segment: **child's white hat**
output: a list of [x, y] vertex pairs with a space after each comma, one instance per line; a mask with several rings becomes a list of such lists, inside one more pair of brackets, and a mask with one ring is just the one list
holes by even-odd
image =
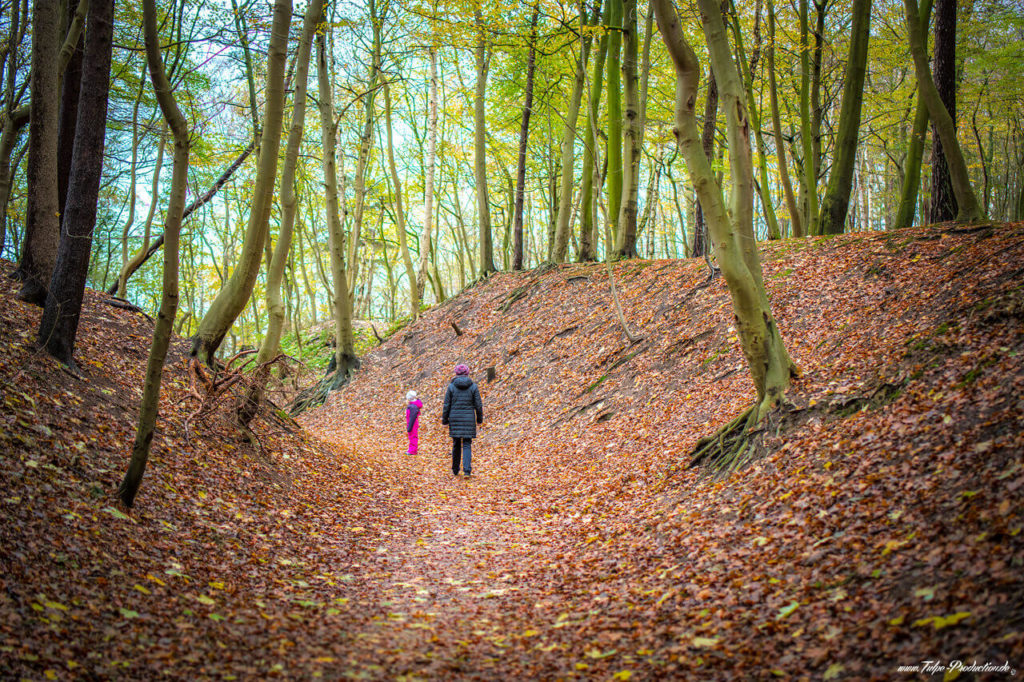
[[406, 399], [407, 401], [411, 401], [417, 398], [417, 393], [413, 390], [409, 390], [406, 395]]

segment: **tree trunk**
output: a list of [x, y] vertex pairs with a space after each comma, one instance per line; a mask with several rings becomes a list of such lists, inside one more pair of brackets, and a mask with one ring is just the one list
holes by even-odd
[[740, 78], [732, 59], [721, 15], [716, 0], [698, 0], [713, 67], [720, 86], [726, 118], [733, 186], [731, 211], [726, 210], [723, 195], [701, 145], [694, 111], [700, 68], [693, 50], [687, 43], [671, 0], [652, 0], [660, 28], [677, 73], [675, 133], [703, 205], [716, 257], [730, 290], [737, 329], [758, 396], [755, 422], [780, 402], [796, 369], [789, 358], [771, 312], [763, 282], [756, 246], [751, 238], [753, 231], [752, 219], [753, 181], [749, 142], [749, 130]]
[[309, 0], [296, 53], [296, 76], [291, 119], [281, 178], [280, 201], [280, 228], [268, 271], [266, 284], [267, 330], [255, 360], [256, 368], [250, 380], [249, 387], [237, 410], [238, 421], [246, 427], [258, 411], [270, 372], [270, 364], [278, 356], [285, 317], [285, 308], [282, 296], [282, 282], [290, 251], [297, 205], [295, 172], [302, 141], [306, 109], [306, 97], [311, 47], [314, 34], [322, 19], [324, 0]]
[[[704, 119], [701, 141], [701, 145], [708, 162], [714, 158], [714, 144], [718, 107], [718, 89], [713, 67], [709, 67], [708, 90], [705, 102]], [[691, 256], [697, 258], [704, 257], [708, 250], [708, 229], [699, 195], [695, 210], [695, 224]]]
[[[597, 260], [597, 245], [596, 228], [593, 219], [595, 212], [593, 199], [594, 191], [595, 167], [598, 147], [597, 122], [602, 92], [604, 69], [608, 45], [608, 34], [604, 33], [600, 39], [589, 89], [588, 110], [585, 135], [586, 139], [582, 164], [580, 214], [580, 241], [579, 262], [585, 262]], [[605, 0], [605, 11], [608, 12], [608, 4], [613, 0]], [[594, 25], [599, 19], [599, 14], [595, 14]]]
[[62, 217], [60, 242], [40, 324], [38, 342], [54, 357], [69, 367], [73, 365], [73, 353], [87, 276], [93, 232], [96, 220], [100, 178], [102, 173], [113, 32], [113, 0], [92, 0], [89, 9], [83, 61], [82, 94], [80, 98], [66, 211]]
[[[956, 128], [957, 115], [956, 96], [957, 85], [956, 70], [957, 0], [937, 0], [935, 7], [933, 58], [933, 79], [940, 98]], [[957, 203], [941, 138], [933, 121], [931, 160], [931, 197], [929, 223], [952, 221], [957, 215]]]
[[958, 207], [956, 218], [958, 222], [975, 222], [983, 219], [983, 213], [976, 200], [965, 161], [956, 134], [955, 123], [943, 104], [934, 82], [928, 65], [925, 36], [923, 31], [916, 0], [904, 0], [908, 31], [908, 39], [918, 81], [919, 96], [923, 98], [928, 108], [930, 117], [941, 141]]
[[810, 31], [808, 21], [808, 0], [799, 0], [800, 41], [800, 70], [801, 76], [799, 98], [801, 141], [803, 156], [802, 165], [802, 195], [801, 218], [808, 235], [817, 234], [816, 222], [818, 213], [817, 200], [817, 183], [813, 136], [813, 129], [810, 109], [811, 101]]
[[287, 44], [291, 13], [291, 0], [276, 0], [268, 54], [268, 64], [264, 121], [257, 173], [246, 231], [239, 260], [228, 281], [220, 290], [201, 321], [193, 342], [192, 354], [212, 367], [215, 354], [226, 334], [249, 301], [257, 278], [267, 233], [276, 177], [284, 108], [284, 71], [287, 54]]
[[822, 234], [840, 234], [844, 231], [850, 199], [859, 132], [870, 28], [871, 0], [854, 0], [852, 10], [851, 36], [839, 122], [835, 140], [835, 152], [828, 187], [822, 203], [820, 226]]
[[[579, 53], [576, 63], [573, 85], [565, 117], [561, 149], [561, 166], [556, 225], [552, 251], [552, 261], [557, 263], [565, 261], [571, 231], [571, 218], [573, 198], [575, 151], [575, 139], [592, 39], [589, 32], [581, 36]], [[579, 10], [581, 27], [589, 26], [586, 9], [581, 0]]]
[[[352, 227], [348, 244], [347, 277], [347, 289], [351, 298], [354, 294], [358, 269], [358, 248], [361, 237], [366, 198], [366, 178], [372, 146], [375, 117], [375, 97], [381, 70], [382, 55], [381, 34], [383, 18], [377, 16], [377, 8], [375, 0], [369, 0], [368, 9], [372, 27], [373, 38], [367, 90], [363, 97], [364, 109], [364, 124], [359, 146], [353, 186], [355, 195]], [[341, 209], [345, 211], [344, 192], [344, 172], [342, 176]]]
[[[607, 60], [607, 93], [607, 116], [608, 134], [606, 152], [608, 166], [607, 177], [607, 221], [615, 221], [613, 238], [617, 238], [619, 227], [617, 222], [621, 205], [623, 177], [622, 147], [623, 141], [621, 75], [620, 75], [624, 0], [609, 0], [609, 9], [606, 24], [610, 33]], [[608, 250], [614, 248], [614, 243], [605, 245]]]
[[58, 2], [45, 0], [33, 3], [32, 38], [31, 95], [28, 150], [25, 240], [17, 275], [23, 281], [17, 297], [21, 300], [40, 306], [44, 305], [57, 258], [61, 234], [57, 168], [59, 116], [58, 74], [59, 24], [60, 20]]
[[392, 106], [389, 81], [385, 80], [383, 85], [385, 104], [385, 119], [388, 165], [393, 185], [394, 198], [392, 203], [394, 207], [397, 233], [402, 261], [403, 261], [410, 290], [410, 313], [413, 320], [417, 319], [419, 311], [419, 300], [416, 285], [416, 273], [411, 258], [407, 242], [406, 225], [403, 203], [402, 185], [397, 170], [393, 147], [392, 122]]
[[623, 145], [626, 156], [623, 160], [621, 197], [619, 211], [612, 215], [617, 221], [615, 250], [618, 258], [634, 258], [638, 257], [637, 244], [638, 192], [642, 134], [639, 117], [638, 68], [638, 37], [637, 0], [623, 0], [623, 17], [624, 53], [621, 70], [624, 86], [625, 116], [623, 120]]
[[[126, 506], [132, 506], [140, 485], [148, 459], [158, 410], [162, 373], [178, 305], [179, 236], [185, 201], [189, 160], [189, 134], [186, 121], [175, 101], [170, 84], [165, 74], [157, 35], [155, 0], [143, 0], [143, 23], [147, 60], [159, 106], [174, 136], [174, 155], [171, 186], [164, 230], [165, 237], [162, 297], [151, 345], [133, 449], [128, 469], [118, 491], [119, 496]], [[101, 0], [90, 0], [95, 4]]]
[[[900, 197], [900, 201], [893, 227], [902, 228], [911, 226], [915, 218], [919, 188], [924, 144], [928, 126], [929, 114], [923, 99], [918, 91], [915, 108], [915, 112], [904, 165], [903, 180]], [[920, 19], [922, 23], [922, 32], [927, 35], [931, 16], [932, 0], [924, 0], [920, 7]]]
[[326, 37], [324, 32], [318, 32], [316, 37], [319, 102], [322, 148], [322, 166], [323, 170], [331, 273], [334, 287], [333, 294], [336, 345], [335, 350], [335, 385], [345, 382], [351, 371], [359, 368], [359, 360], [354, 348], [351, 300], [348, 289], [344, 249], [345, 245], [340, 216], [335, 164], [336, 148], [336, 125], [334, 119], [333, 93], [327, 59]]
[[20, 131], [30, 120], [30, 107], [22, 106], [10, 113], [0, 135], [0, 254], [2, 254], [6, 245], [7, 223], [7, 205], [9, 200], [13, 176], [17, 163], [12, 164], [12, 155], [19, 138]]
[[474, 104], [474, 171], [480, 247], [480, 275], [484, 276], [496, 270], [494, 265], [490, 210], [487, 186], [486, 139], [485, 100], [489, 60], [486, 30], [484, 25], [480, 3], [475, 6], [475, 20], [477, 29], [476, 64], [476, 80]]
[[[159, 194], [159, 184], [166, 142], [165, 129], [161, 128], [154, 168], [150, 196], [150, 204], [144, 226], [143, 244], [131, 258], [125, 260], [119, 274], [116, 285], [118, 297], [125, 298], [128, 273], [132, 272], [139, 267], [145, 259], [150, 246], [150, 240], [152, 224], [155, 215]], [[127, 231], [130, 223], [126, 222], [124, 238], [127, 243]], [[134, 201], [134, 189], [130, 194], [130, 201]]]
[[[436, 161], [436, 149], [438, 106], [437, 50], [432, 44], [428, 49], [429, 63], [428, 128], [427, 153], [424, 186], [425, 203], [424, 210], [424, 226], [421, 234], [419, 260], [415, 286], [418, 299], [423, 299], [431, 254], [434, 250], [432, 244], [432, 236], [434, 221], [434, 181]], [[438, 289], [435, 285], [435, 298], [439, 304], [444, 297], [438, 297]]]
[[[59, 58], [58, 74], [62, 74], [61, 83], [60, 121], [58, 137], [57, 170], [58, 198], [60, 214], [65, 212], [79, 99], [83, 61], [83, 28], [89, 0], [79, 0], [75, 11], [70, 15], [68, 31]], [[73, 3], [69, 2], [69, 13]]]
[[535, 4], [531, 22], [530, 42], [528, 51], [525, 93], [525, 100], [522, 112], [519, 140], [513, 221], [514, 241], [513, 270], [519, 270], [523, 269], [523, 203], [525, 187], [525, 180], [526, 160], [529, 132], [529, 125], [533, 104], [533, 87], [535, 64], [535, 47], [537, 27], [539, 12], [539, 5]]
[[800, 210], [795, 198], [789, 173], [786, 147], [782, 133], [780, 112], [778, 102], [777, 84], [775, 68], [775, 21], [774, 6], [772, 0], [767, 0], [769, 32], [769, 42], [768, 53], [766, 58], [769, 78], [769, 90], [773, 133], [780, 176], [792, 226], [792, 237], [803, 237], [804, 233]]

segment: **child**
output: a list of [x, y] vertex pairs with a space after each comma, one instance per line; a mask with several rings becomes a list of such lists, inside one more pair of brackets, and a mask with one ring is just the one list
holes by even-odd
[[408, 440], [408, 455], [417, 455], [418, 443], [419, 415], [422, 407], [422, 403], [417, 397], [416, 391], [410, 391], [406, 394], [407, 405], [406, 416]]

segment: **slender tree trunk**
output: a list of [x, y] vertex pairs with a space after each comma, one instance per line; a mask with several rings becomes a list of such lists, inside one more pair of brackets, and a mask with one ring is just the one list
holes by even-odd
[[73, 352], [87, 277], [103, 162], [103, 155], [110, 73], [113, 27], [113, 0], [92, 0], [89, 8], [82, 76], [82, 95], [80, 99], [66, 211], [62, 217], [60, 242], [39, 328], [38, 341], [54, 357], [68, 366], [73, 366]]
[[611, 215], [617, 222], [615, 249], [618, 258], [634, 258], [638, 256], [637, 247], [638, 188], [641, 157], [641, 131], [639, 118], [638, 67], [638, 33], [637, 0], [623, 0], [623, 19], [624, 51], [621, 69], [625, 107], [623, 123], [623, 145], [626, 156], [622, 161], [622, 186], [618, 213]]
[[[360, 140], [353, 186], [355, 196], [352, 226], [348, 244], [347, 273], [348, 278], [347, 287], [350, 297], [354, 295], [358, 268], [358, 246], [361, 238], [367, 192], [366, 187], [366, 177], [370, 161], [375, 120], [375, 98], [379, 83], [382, 59], [381, 28], [383, 17], [378, 17], [376, 0], [368, 0], [368, 10], [373, 33], [367, 90], [363, 97], [364, 111], [364, 121], [362, 134]], [[342, 209], [344, 212], [344, 172], [342, 178]]]
[[754, 94], [753, 79], [760, 61], [761, 41], [760, 29], [761, 1], [756, 2], [753, 32], [754, 46], [748, 67], [746, 61], [744, 45], [738, 15], [733, 7], [729, 14], [730, 24], [735, 39], [739, 65], [746, 95], [747, 106], [756, 144], [758, 167], [760, 182], [757, 187], [767, 228], [767, 238], [774, 240], [782, 238], [771, 196], [770, 183], [768, 172], [766, 147], [761, 130], [761, 114]]
[[[709, 163], [714, 157], [714, 141], [718, 109], [718, 89], [713, 67], [709, 65], [708, 80], [708, 90], [705, 102], [704, 119], [701, 141], [702, 148]], [[698, 258], [703, 257], [708, 253], [708, 229], [701, 200], [699, 196], [695, 208], [695, 225], [693, 239], [692, 257]]]
[[[131, 157], [129, 174], [128, 207], [128, 213], [122, 230], [121, 247], [121, 272], [124, 272], [129, 259], [129, 242], [135, 219], [135, 206], [137, 202], [137, 174], [139, 139], [138, 114], [146, 80], [147, 67], [144, 63], [139, 79], [139, 86], [133, 107], [131, 127], [132, 131]], [[123, 298], [125, 294], [125, 287], [118, 281], [118, 296]], [[162, 145], [157, 156], [162, 158], [163, 147]], [[145, 241], [145, 245], [148, 249], [148, 232]], [[155, 205], [156, 201], [151, 201], [151, 206]]]
[[792, 236], [797, 237], [804, 236], [803, 224], [799, 207], [794, 194], [789, 174], [786, 146], [782, 133], [781, 120], [778, 102], [777, 83], [775, 67], [775, 21], [774, 6], [772, 0], [767, 0], [769, 35], [769, 45], [766, 58], [769, 78], [769, 90], [773, 133], [780, 176], [792, 226]]
[[695, 53], [687, 43], [671, 0], [652, 0], [662, 35], [676, 68], [676, 136], [704, 208], [717, 259], [730, 290], [738, 333], [758, 395], [754, 417], [757, 421], [782, 400], [791, 377], [796, 371], [786, 352], [781, 336], [773, 318], [762, 278], [756, 246], [751, 239], [753, 183], [749, 141], [749, 130], [740, 78], [732, 59], [720, 11], [715, 0], [698, 0], [713, 67], [720, 85], [726, 117], [733, 185], [731, 211], [727, 211], [722, 194], [700, 142], [694, 109], [700, 69]]
[[813, 138], [814, 137], [811, 114], [811, 96], [810, 33], [808, 19], [808, 0], [799, 0], [800, 41], [800, 71], [801, 75], [799, 101], [801, 128], [801, 140], [803, 156], [802, 181], [803, 206], [801, 207], [802, 221], [809, 235], [817, 234], [816, 218], [818, 213], [817, 198], [817, 184]]
[[[189, 156], [189, 134], [186, 121], [175, 101], [170, 84], [165, 74], [157, 35], [155, 0], [143, 0], [143, 23], [147, 59], [157, 99], [166, 121], [174, 136], [174, 156], [171, 187], [164, 231], [165, 238], [162, 297], [152, 340], [132, 454], [128, 469], [118, 491], [119, 497], [126, 506], [132, 507], [142, 479], [149, 455], [158, 410], [162, 373], [178, 305], [179, 236], [185, 202]], [[102, 0], [91, 0], [94, 4]]]
[[[956, 39], [957, 29], [957, 0], [936, 0], [934, 24], [933, 67], [933, 79], [940, 98], [956, 129], [957, 113], [956, 93], [957, 87]], [[931, 197], [929, 223], [952, 221], [957, 215], [957, 203], [941, 138], [933, 121], [931, 159]]]
[[514, 239], [514, 248], [513, 269], [520, 271], [523, 267], [523, 204], [525, 185], [526, 160], [529, 132], [529, 125], [533, 104], [533, 87], [535, 64], [535, 46], [537, 26], [539, 14], [539, 5], [535, 4], [531, 22], [530, 42], [528, 51], [525, 93], [525, 100], [522, 113], [519, 140], [513, 223]]
[[[903, 181], [901, 189], [900, 202], [894, 224], [894, 229], [912, 226], [916, 213], [924, 145], [927, 132], [929, 116], [926, 104], [918, 91], [916, 101], [915, 112], [904, 165]], [[931, 16], [932, 0], [923, 0], [919, 10], [923, 34], [927, 35]]]
[[282, 282], [290, 251], [297, 204], [295, 172], [301, 146], [306, 112], [306, 97], [311, 49], [314, 34], [322, 20], [324, 0], [309, 0], [304, 16], [301, 36], [297, 47], [295, 91], [293, 97], [292, 113], [281, 178], [280, 203], [280, 228], [268, 271], [266, 286], [267, 330], [255, 361], [256, 369], [250, 380], [249, 387], [237, 410], [238, 421], [246, 427], [258, 411], [270, 372], [270, 364], [278, 356], [285, 317], [285, 308], [282, 296]]
[[[607, 220], [616, 221], [613, 225], [615, 231], [612, 236], [616, 238], [619, 231], [617, 222], [621, 205], [623, 176], [622, 147], [623, 143], [621, 73], [620, 75], [624, 0], [608, 0], [609, 8], [606, 25], [609, 31], [609, 40], [607, 60], [607, 114], [608, 134], [606, 155], [608, 164], [607, 179]], [[614, 243], [605, 245], [609, 249], [614, 248]]]
[[327, 45], [325, 33], [320, 31], [316, 37], [319, 102], [322, 148], [322, 159], [331, 271], [333, 283], [333, 302], [336, 344], [335, 351], [335, 387], [345, 382], [351, 372], [359, 367], [359, 360], [355, 352], [351, 302], [345, 265], [345, 245], [339, 210], [336, 168], [336, 124], [334, 118], [333, 93], [327, 59]]
[[[436, 149], [438, 106], [437, 50], [433, 45], [428, 48], [429, 66], [429, 77], [427, 149], [424, 188], [425, 201], [424, 212], [424, 226], [421, 235], [419, 261], [416, 279], [417, 299], [422, 300], [424, 296], [430, 256], [433, 252], [432, 237], [434, 221], [434, 181], [436, 161]], [[435, 297], [439, 304], [444, 297], [437, 297], [437, 290], [435, 286]]]
[[485, 99], [489, 61], [487, 36], [479, 1], [475, 8], [475, 19], [477, 30], [476, 63], [476, 82], [474, 104], [474, 174], [478, 220], [480, 249], [480, 275], [484, 276], [496, 270], [494, 263], [489, 199], [487, 184]]
[[220, 290], [201, 321], [193, 343], [192, 354], [212, 367], [216, 352], [228, 331], [251, 297], [259, 269], [267, 233], [276, 177], [284, 108], [284, 71], [287, 54], [287, 42], [291, 16], [291, 0], [276, 0], [268, 54], [268, 65], [264, 122], [257, 175], [253, 190], [253, 198], [239, 262], [224, 287]]
[[23, 281], [17, 298], [41, 307], [45, 302], [58, 254], [61, 231], [57, 168], [59, 118], [58, 73], [59, 25], [60, 21], [58, 2], [42, 0], [34, 3], [32, 26], [31, 98], [28, 147], [25, 239], [17, 275]]
[[[596, 212], [593, 200], [595, 191], [593, 183], [596, 176], [595, 169], [598, 147], [597, 122], [602, 92], [604, 69], [608, 44], [608, 34], [604, 33], [600, 39], [589, 90], [588, 111], [585, 134], [586, 138], [583, 157], [580, 196], [580, 241], [579, 262], [585, 262], [597, 260], [597, 240], [593, 218]], [[613, 0], [605, 0], [605, 12], [608, 12], [608, 4]], [[599, 15], [595, 13], [594, 24], [600, 19]]]
[[[19, 138], [20, 130], [29, 122], [30, 116], [29, 106], [22, 106], [12, 112], [4, 124], [0, 136], [0, 255], [4, 251], [6, 243], [7, 225], [7, 210], [13, 176], [17, 163], [12, 163], [12, 155]], [[28, 147], [24, 144], [23, 151]]]
[[394, 207], [401, 257], [404, 264], [410, 289], [410, 313], [414, 321], [418, 316], [420, 303], [416, 286], [416, 273], [411, 257], [407, 242], [406, 225], [403, 203], [402, 185], [398, 173], [394, 154], [392, 128], [392, 106], [389, 83], [386, 79], [383, 85], [385, 104], [385, 118], [388, 164], [393, 186], [394, 197], [392, 203]]
[[[116, 285], [117, 289], [117, 296], [122, 298], [126, 296], [127, 273], [131, 272], [140, 267], [150, 246], [151, 231], [159, 196], [159, 184], [166, 142], [164, 129], [161, 129], [154, 169], [150, 194], [150, 204], [144, 226], [143, 244], [137, 252], [129, 259], [125, 260], [118, 277]], [[127, 230], [128, 226], [126, 222], [125, 235], [125, 241], [127, 241]], [[130, 196], [130, 200], [134, 200], [134, 192]]]
[[[590, 33], [586, 33], [580, 39], [580, 51], [577, 58], [573, 86], [566, 111], [561, 148], [561, 161], [560, 182], [555, 232], [552, 251], [552, 262], [564, 262], [571, 233], [571, 218], [573, 198], [575, 151], [575, 139], [588, 63], [590, 47], [592, 39]], [[579, 10], [581, 27], [590, 26], [585, 7], [581, 0]]]
[[821, 206], [820, 229], [823, 234], [841, 234], [844, 230], [849, 206], [859, 133], [864, 82], [866, 74], [868, 43], [870, 28], [871, 0], [854, 0], [852, 10], [851, 36], [838, 129], [835, 140], [835, 152], [828, 187]]
[[967, 167], [956, 134], [955, 123], [943, 104], [939, 93], [932, 78], [927, 59], [926, 42], [917, 6], [917, 0], [904, 0], [908, 31], [908, 39], [918, 81], [919, 96], [923, 98], [927, 106], [934, 129], [938, 134], [941, 141], [958, 207], [956, 219], [961, 222], [975, 222], [983, 219], [983, 213], [975, 197]]

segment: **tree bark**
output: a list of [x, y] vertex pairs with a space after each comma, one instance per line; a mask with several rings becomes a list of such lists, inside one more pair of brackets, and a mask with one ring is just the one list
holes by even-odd
[[93, 232], [96, 220], [100, 178], [102, 172], [113, 33], [113, 0], [92, 0], [89, 9], [83, 60], [82, 93], [79, 105], [66, 211], [62, 217], [60, 242], [39, 328], [38, 341], [51, 355], [69, 367], [73, 367], [73, 353], [88, 271]]
[[174, 155], [171, 186], [164, 230], [165, 238], [162, 297], [151, 345], [133, 449], [128, 469], [118, 491], [119, 496], [126, 507], [132, 507], [146, 467], [157, 417], [163, 367], [169, 345], [178, 305], [179, 236], [185, 201], [189, 160], [189, 134], [186, 121], [175, 101], [171, 86], [164, 71], [156, 25], [155, 0], [143, 0], [143, 23], [147, 60], [158, 103], [174, 137]]
[[859, 133], [870, 29], [871, 0], [854, 0], [852, 10], [851, 36], [838, 129], [835, 140], [835, 152], [828, 185], [822, 204], [820, 227], [822, 234], [840, 234], [844, 231], [851, 193]]
[[[60, 119], [58, 138], [57, 167], [58, 198], [60, 214], [65, 212], [79, 99], [83, 61], [83, 28], [89, 0], [79, 0], [76, 10], [70, 15], [68, 32], [59, 56], [58, 74], [62, 74], [61, 85]], [[69, 2], [69, 12], [73, 2]]]
[[522, 112], [518, 151], [513, 222], [514, 240], [513, 270], [523, 270], [523, 205], [525, 186], [526, 159], [529, 134], [529, 124], [533, 106], [533, 87], [535, 64], [535, 47], [539, 9], [539, 5], [535, 3], [531, 21], [530, 45], [528, 51], [524, 106]]
[[[933, 79], [940, 98], [956, 129], [957, 113], [956, 96], [957, 84], [956, 45], [957, 23], [957, 0], [937, 0], [935, 6], [933, 57]], [[957, 203], [941, 138], [933, 120], [931, 159], [931, 196], [929, 222], [941, 222], [953, 220], [957, 215]]]
[[21, 300], [40, 306], [44, 305], [58, 255], [61, 232], [57, 169], [59, 119], [58, 72], [57, 68], [59, 24], [58, 2], [42, 0], [34, 3], [33, 9], [30, 123], [29, 127], [25, 239], [17, 275], [23, 281], [17, 297]]
[[19, 138], [20, 131], [30, 121], [30, 106], [21, 106], [12, 112], [3, 126], [0, 136], [0, 255], [4, 251], [6, 243], [7, 227], [7, 215], [6, 210], [9, 199], [14, 170], [17, 164], [12, 164], [12, 155]]
[[[916, 213], [924, 145], [929, 120], [928, 109], [918, 92], [915, 107], [915, 112], [904, 165], [903, 181], [900, 193], [900, 201], [893, 227], [897, 229], [912, 226]], [[931, 16], [932, 0], [924, 0], [920, 7], [920, 19], [922, 23], [922, 32], [927, 35]]]
[[956, 134], [955, 123], [943, 104], [939, 93], [934, 83], [928, 64], [926, 50], [926, 42], [919, 14], [916, 0], [904, 0], [910, 48], [918, 81], [919, 96], [923, 98], [927, 106], [934, 130], [938, 133], [948, 165], [950, 176], [958, 206], [956, 220], [962, 222], [975, 222], [983, 219], [983, 213], [975, 197], [967, 167]]
[[817, 179], [814, 146], [814, 135], [810, 108], [811, 100], [810, 32], [808, 21], [808, 0], [799, 0], [800, 41], [800, 71], [801, 75], [799, 99], [801, 130], [801, 143], [803, 155], [802, 166], [802, 183], [803, 205], [801, 206], [802, 220], [808, 235], [817, 234]]
[[228, 281], [220, 290], [201, 321], [193, 342], [192, 354], [208, 365], [213, 366], [215, 354], [229, 330], [250, 299], [259, 270], [266, 239], [276, 177], [284, 108], [284, 71], [287, 54], [287, 44], [291, 13], [291, 0], [276, 0], [268, 54], [268, 65], [264, 122], [257, 173], [245, 236], [239, 260]]

